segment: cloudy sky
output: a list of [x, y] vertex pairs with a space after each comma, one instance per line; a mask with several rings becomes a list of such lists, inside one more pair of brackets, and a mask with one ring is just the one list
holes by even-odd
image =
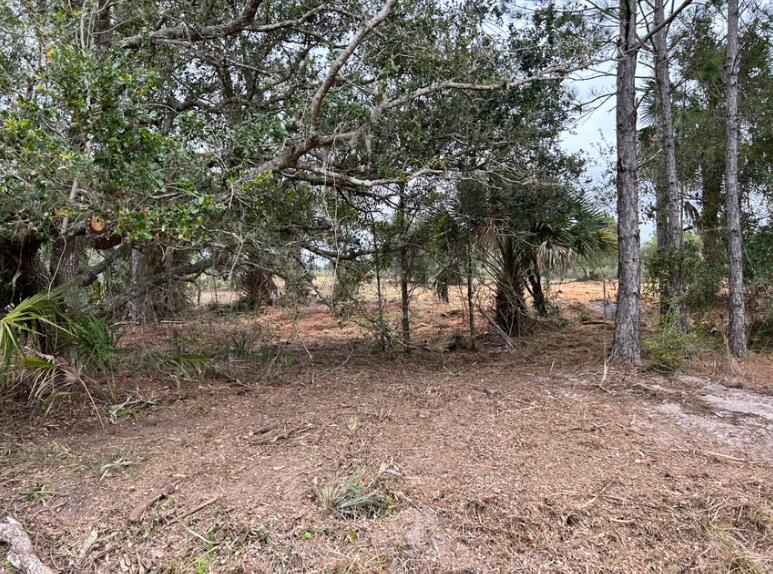
[[[615, 161], [611, 156], [614, 152], [615, 136], [615, 98], [595, 100], [589, 107], [588, 111], [580, 120], [573, 133], [566, 133], [563, 137], [563, 145], [567, 151], [584, 153], [588, 159], [587, 174], [593, 181], [595, 185], [601, 186], [604, 181], [610, 161]], [[615, 91], [615, 78], [611, 76], [603, 78], [583, 79], [573, 82], [572, 86], [580, 102], [588, 102]], [[643, 244], [654, 235], [654, 223], [644, 219], [641, 224], [641, 243]], [[614, 210], [614, 201], [610, 207]]]

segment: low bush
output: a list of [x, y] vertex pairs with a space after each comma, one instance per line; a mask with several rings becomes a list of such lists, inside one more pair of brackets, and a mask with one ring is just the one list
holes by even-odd
[[366, 478], [360, 470], [344, 478], [318, 488], [314, 491], [319, 502], [331, 513], [341, 518], [356, 518], [361, 517], [374, 518], [387, 512], [393, 504], [392, 496], [379, 486], [384, 470], [380, 470], [372, 476]]
[[68, 286], [61, 287], [33, 295], [10, 307], [0, 316], [0, 389], [26, 384], [31, 400], [50, 404], [50, 398], [58, 396], [67, 387], [76, 382], [83, 383], [82, 369], [106, 369], [111, 367], [116, 353], [115, 342], [107, 327], [97, 318], [68, 310], [64, 300]]
[[695, 335], [691, 332], [682, 330], [669, 321], [664, 321], [657, 335], [644, 341], [644, 349], [653, 369], [657, 371], [666, 373], [680, 370], [684, 365], [686, 359], [692, 354], [696, 341]]

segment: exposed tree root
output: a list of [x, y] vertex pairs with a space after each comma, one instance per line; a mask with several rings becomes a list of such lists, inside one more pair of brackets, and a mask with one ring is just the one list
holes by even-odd
[[11, 516], [7, 516], [0, 524], [0, 541], [9, 545], [7, 559], [13, 567], [25, 574], [54, 574], [54, 571], [47, 567], [36, 555], [30, 538], [21, 524]]

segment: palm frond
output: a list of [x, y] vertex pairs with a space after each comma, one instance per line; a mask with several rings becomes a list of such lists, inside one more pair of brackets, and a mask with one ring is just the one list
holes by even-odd
[[70, 334], [67, 322], [61, 320], [60, 308], [67, 288], [63, 286], [45, 292], [41, 292], [23, 300], [0, 317], [0, 355], [2, 355], [2, 365], [0, 365], [0, 382], [7, 382], [15, 363], [23, 354], [23, 346], [35, 339], [42, 337], [41, 327], [47, 326], [55, 331]]

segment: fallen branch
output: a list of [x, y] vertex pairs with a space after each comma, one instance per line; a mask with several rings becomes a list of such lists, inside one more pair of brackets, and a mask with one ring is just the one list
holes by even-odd
[[8, 515], [0, 524], [0, 542], [6, 543], [10, 546], [7, 556], [8, 562], [15, 568], [25, 574], [54, 574], [54, 571], [47, 567], [37, 556], [34, 551], [31, 540], [21, 524], [12, 517]]
[[222, 497], [218, 495], [209, 499], [205, 501], [193, 508], [187, 511], [176, 517], [167, 524], [172, 525], [191, 516], [196, 513], [200, 511], [219, 500]]
[[720, 459], [728, 460], [729, 461], [741, 463], [747, 463], [748, 461], [744, 459], [716, 452], [711, 451], [707, 451], [703, 454], [710, 456]]
[[515, 349], [510, 336], [497, 324], [479, 304], [476, 304], [477, 309], [490, 325], [494, 327], [498, 332], [501, 336], [503, 340], [511, 351], [514, 351]]
[[268, 437], [254, 442], [253, 445], [264, 445], [277, 443], [279, 441], [288, 439], [297, 434], [309, 431], [314, 426], [311, 424], [293, 428], [281, 433], [277, 434], [272, 437]]
[[178, 479], [167, 484], [159, 491], [142, 502], [133, 509], [129, 516], [129, 521], [133, 523], [138, 522], [147, 511], [158, 502], [170, 496], [175, 493], [177, 485], [181, 479]]
[[275, 429], [278, 425], [276, 424], [270, 423], [253, 432], [254, 435], [263, 435]]

